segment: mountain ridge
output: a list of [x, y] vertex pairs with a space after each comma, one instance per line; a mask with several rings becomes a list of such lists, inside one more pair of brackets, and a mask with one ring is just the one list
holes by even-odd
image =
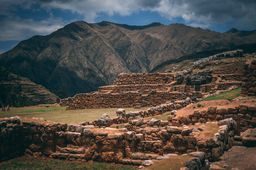
[[256, 31], [249, 34], [241, 34], [232, 32], [222, 33], [212, 31], [188, 26], [181, 24], [177, 24], [165, 25], [158, 23], [149, 24], [144, 26], [131, 26], [109, 22], [93, 23], [89, 23], [82, 21], [77, 21], [67, 25], [60, 29], [46, 36], [34, 36], [29, 39], [22, 41], [15, 47], [9, 51], [0, 55], [0, 65], [15, 73], [28, 78], [35, 82], [42, 85], [61, 97], [71, 96], [77, 93], [86, 92], [96, 90], [99, 86], [111, 83], [119, 73], [126, 72], [153, 72], [166, 63], [186, 58], [192, 58], [201, 53], [203, 57], [215, 51], [220, 52], [224, 50], [231, 50], [239, 47], [253, 51], [256, 51]]

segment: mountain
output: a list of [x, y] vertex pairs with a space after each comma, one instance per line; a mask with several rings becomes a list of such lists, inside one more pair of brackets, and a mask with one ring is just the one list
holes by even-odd
[[6, 105], [8, 104], [12, 106], [21, 106], [50, 103], [55, 103], [58, 98], [57, 96], [50, 92], [45, 88], [44, 87], [33, 82], [27, 78], [22, 77], [12, 73], [1, 67], [0, 68], [0, 105]]
[[154, 23], [143, 26], [132, 26], [107, 22], [103, 22], [92, 24], [81, 21], [71, 23], [47, 36], [35, 36], [27, 40], [20, 42], [16, 47], [0, 56], [0, 65], [14, 73], [28, 78], [34, 82], [42, 85], [61, 97], [71, 96], [77, 93], [95, 90], [100, 86], [111, 83], [120, 72], [153, 72], [158, 68], [170, 63], [189, 58], [204, 57], [219, 52], [232, 49], [241, 48], [247, 51], [254, 51], [256, 48], [256, 33], [244, 34], [240, 35], [238, 31], [220, 33], [199, 28], [195, 28], [180, 24], [164, 25], [158, 23]]

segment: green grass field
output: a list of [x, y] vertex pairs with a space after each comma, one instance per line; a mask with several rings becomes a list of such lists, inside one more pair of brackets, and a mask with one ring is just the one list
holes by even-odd
[[48, 158], [36, 158], [28, 156], [24, 156], [17, 158], [7, 161], [0, 163], [0, 170], [134, 170], [137, 168], [136, 167], [117, 164], [109, 163], [103, 163], [90, 161], [86, 162], [70, 161], [60, 160]]
[[[71, 124], [80, 123], [86, 121], [92, 121], [97, 119], [100, 118], [103, 113], [107, 113], [111, 116], [109, 117], [114, 117], [116, 116], [115, 111], [116, 113], [117, 108], [110, 108], [90, 109], [69, 110], [68, 109], [67, 111], [65, 107], [62, 107], [56, 104], [52, 104], [54, 105], [45, 105], [31, 106], [23, 107], [11, 108], [10, 111], [6, 112], [0, 111], [0, 118], [3, 117], [19, 116], [30, 117], [42, 118], [46, 120], [63, 123], [73, 123]], [[126, 111], [130, 111], [139, 110], [141, 109], [128, 108], [125, 108]]]
[[241, 88], [236, 88], [238, 89], [235, 89], [225, 92], [215, 95], [211, 96], [209, 96], [203, 99], [203, 101], [216, 100], [232, 100], [240, 96], [241, 92]]

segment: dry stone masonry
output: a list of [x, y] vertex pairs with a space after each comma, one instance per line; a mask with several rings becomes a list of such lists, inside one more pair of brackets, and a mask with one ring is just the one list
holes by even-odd
[[[126, 113], [124, 109], [117, 109], [117, 118], [112, 119], [105, 115], [101, 119], [109, 121], [111, 123], [86, 122], [79, 125], [63, 124], [57, 123], [23, 120], [18, 117], [10, 118], [5, 118], [0, 120], [1, 139], [0, 148], [0, 161], [19, 156], [25, 153], [35, 156], [45, 156], [59, 159], [72, 160], [91, 160], [127, 164], [140, 166], [150, 164], [150, 160], [165, 159], [166, 155], [171, 154], [182, 154], [186, 153], [195, 154], [199, 151], [203, 152], [204, 157], [203, 162], [207, 159], [211, 161], [215, 161], [227, 150], [233, 145], [235, 136], [238, 135], [240, 130], [243, 131], [250, 128], [255, 128], [256, 112], [256, 107], [242, 105], [238, 107], [232, 107], [225, 109], [210, 108], [206, 111], [192, 113], [186, 117], [175, 117], [175, 110], [184, 107], [192, 101], [188, 99], [179, 102], [160, 105], [144, 111], [131, 113]], [[174, 115], [172, 119], [165, 121], [151, 117], [171, 110]], [[210, 135], [203, 140], [197, 135], [204, 134], [204, 129], [200, 128], [211, 125], [217, 129]], [[184, 166], [190, 168], [194, 166], [202, 166], [197, 164], [190, 159]], [[244, 135], [244, 144], [248, 139], [248, 135]], [[117, 122], [116, 119], [122, 119]], [[250, 137], [249, 141], [253, 140]]]
[[[226, 107], [210, 107], [202, 108], [192, 112], [180, 114], [179, 111], [193, 105], [192, 103], [203, 96], [221, 90], [226, 90], [234, 86], [238, 87], [243, 83], [242, 93], [246, 95], [255, 95], [255, 71], [256, 61], [252, 61], [245, 69], [246, 76], [244, 83], [241, 80], [244, 74], [236, 73], [233, 67], [226, 68], [226, 72], [219, 70], [212, 72], [201, 72], [185, 71], [181, 73], [155, 73], [121, 74], [112, 85], [102, 87], [96, 92], [81, 94], [61, 100], [61, 104], [69, 109], [98, 108], [114, 107], [119, 108], [116, 112], [116, 117], [110, 118], [108, 114], [104, 114], [97, 120], [74, 125], [44, 121], [37, 119], [28, 119], [16, 117], [0, 119], [0, 161], [17, 157], [26, 154], [34, 156], [44, 156], [58, 159], [86, 161], [90, 160], [126, 164], [138, 166], [149, 166], [163, 160], [171, 160], [176, 157], [187, 157], [181, 169], [209, 169], [209, 162], [217, 161], [223, 153], [235, 145], [256, 146], [255, 132], [256, 124], [256, 105], [252, 102], [236, 104], [232, 103]], [[139, 111], [127, 112], [119, 107], [145, 107], [149, 108]], [[157, 118], [167, 112], [169, 113], [167, 120], [162, 120]], [[210, 60], [220, 57], [231, 54], [231, 53], [213, 57]], [[240, 50], [231, 55], [242, 55]], [[207, 62], [203, 59], [202, 63]]]
[[60, 104], [63, 106], [67, 106], [67, 109], [101, 108], [116, 108], [123, 107], [121, 108], [130, 107], [147, 107], [159, 105], [168, 102], [173, 102], [177, 100], [183, 100], [189, 97], [194, 100], [218, 91], [228, 90], [242, 86], [242, 79], [245, 74], [236, 73], [233, 67], [230, 68], [227, 68], [228, 71], [200, 72], [195, 72], [189, 71], [182, 73], [144, 73], [120, 74], [116, 80], [112, 85], [100, 87], [98, 91], [89, 93], [80, 94], [61, 100]]
[[[1, 147], [0, 158], [3, 160], [17, 156], [18, 156], [24, 153], [36, 156], [47, 156], [60, 159], [75, 160], [92, 160], [108, 162], [112, 162], [128, 164], [139, 165], [143, 164], [144, 160], [155, 159], [161, 156], [165, 153], [182, 153], [196, 151], [199, 146], [195, 137], [191, 136], [192, 129], [183, 130], [179, 127], [166, 126], [163, 128], [158, 128], [154, 127], [150, 128], [139, 128], [134, 131], [125, 128], [121, 129], [109, 128], [99, 128], [92, 126], [73, 125], [61, 124], [44, 124], [29, 122], [22, 122], [22, 120], [18, 118], [7, 119], [1, 120], [1, 131], [8, 131], [8, 133], [1, 133], [1, 142]], [[220, 130], [223, 134], [234, 130], [234, 126], [231, 126], [232, 121], [227, 119], [225, 128], [220, 126]], [[19, 140], [11, 140], [9, 140], [15, 137], [19, 137]], [[208, 145], [199, 147], [205, 150]], [[224, 143], [225, 138], [220, 138]], [[218, 145], [213, 143], [213, 146]], [[213, 157], [213, 155], [208, 156]]]
[[246, 75], [244, 83], [242, 87], [242, 94], [244, 95], [255, 96], [256, 94], [256, 60], [252, 60], [254, 61], [251, 61], [251, 63], [246, 65], [245, 68], [246, 66]]

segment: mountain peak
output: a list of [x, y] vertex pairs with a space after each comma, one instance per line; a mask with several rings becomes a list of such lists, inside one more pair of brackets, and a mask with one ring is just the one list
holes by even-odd
[[255, 45], [256, 41], [255, 38], [256, 33], [219, 33], [180, 24], [172, 24], [164, 27], [161, 23], [153, 23], [142, 26], [120, 24], [107, 21], [103, 21], [99, 23], [87, 23], [83, 21], [76, 21], [60, 29], [49, 35], [42, 37], [35, 37], [27, 40], [23, 43], [18, 44], [15, 48], [10, 51], [0, 55], [0, 65], [5, 67], [12, 72], [21, 76], [27, 77], [32, 81], [41, 84], [61, 97], [65, 97], [73, 95], [77, 93], [91, 91], [102, 85], [111, 83], [119, 73], [126, 72], [148, 72], [164, 66], [170, 63], [193, 57], [207, 56], [210, 52], [214, 52], [223, 49], [237, 49], [244, 45], [252, 50], [256, 49]]
[[134, 30], [138, 30], [145, 29], [150, 27], [154, 27], [164, 25], [159, 22], [155, 22], [145, 25], [134, 25], [120, 24], [108, 21], [103, 21], [96, 24], [99, 26], [105, 26], [114, 25], [122, 27], [126, 29]]
[[241, 32], [239, 30], [235, 28], [231, 28], [231, 29], [226, 32], [229, 33], [234, 33]]

